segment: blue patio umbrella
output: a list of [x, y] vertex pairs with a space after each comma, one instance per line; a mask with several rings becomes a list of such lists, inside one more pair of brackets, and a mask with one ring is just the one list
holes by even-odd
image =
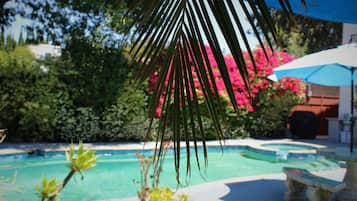
[[[345, 0], [341, 1], [335, 0], [289, 0], [292, 10], [296, 14], [329, 21], [348, 23], [357, 24], [357, 17], [356, 13], [357, 7], [357, 0]], [[280, 5], [279, 0], [265, 0], [268, 7], [281, 10], [281, 6]]]
[[[283, 77], [292, 77], [299, 78], [305, 81], [322, 85], [331, 86], [351, 86], [351, 119], [353, 115], [353, 98], [354, 96], [353, 87], [357, 81], [357, 44], [349, 44], [330, 49], [307, 55], [291, 62], [274, 69], [275, 76], [279, 80]], [[350, 147], [351, 153], [353, 150], [353, 124], [351, 124], [351, 140]]]

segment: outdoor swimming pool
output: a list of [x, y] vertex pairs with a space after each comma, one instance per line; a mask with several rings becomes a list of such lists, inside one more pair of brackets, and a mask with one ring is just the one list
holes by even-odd
[[[280, 173], [283, 166], [287, 166], [305, 168], [311, 170], [319, 170], [337, 168], [337, 163], [314, 155], [294, 156], [290, 157], [286, 160], [264, 160], [264, 157], [270, 158], [275, 157], [271, 154], [264, 152], [257, 158], [246, 157], [247, 153], [256, 152], [260, 150], [254, 150], [244, 146], [226, 146], [222, 155], [220, 147], [208, 147], [208, 168], [200, 174], [196, 166], [195, 159], [192, 157], [192, 174], [190, 180], [190, 185], [200, 184], [205, 182], [230, 178], [263, 174]], [[60, 198], [67, 201], [78, 201], [103, 200], [113, 198], [120, 198], [136, 196], [136, 188], [133, 180], [139, 180], [139, 169], [138, 161], [134, 156], [137, 151], [97, 151], [98, 159], [97, 167], [83, 173], [84, 178], [83, 182], [78, 174], [64, 190]], [[43, 176], [50, 178], [56, 178], [61, 181], [66, 175], [68, 170], [63, 152], [54, 152], [52, 153], [46, 153], [42, 156], [30, 156], [23, 154], [0, 156], [0, 177], [11, 177], [16, 170], [17, 176], [15, 187], [21, 192], [5, 192], [5, 199], [13, 201], [21, 201], [38, 200], [35, 189], [35, 185], [40, 183]], [[164, 170], [161, 176], [161, 186], [169, 186], [175, 189], [176, 185], [172, 154], [168, 153], [167, 159], [164, 164]], [[185, 175], [185, 167], [182, 167], [181, 172], [182, 183], [186, 182]], [[182, 165], [185, 166], [185, 154], [183, 154]], [[151, 151], [144, 152], [149, 155]]]

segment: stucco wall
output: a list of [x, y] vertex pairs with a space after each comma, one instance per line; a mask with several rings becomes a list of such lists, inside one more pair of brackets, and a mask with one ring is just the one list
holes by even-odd
[[[345, 113], [346, 114], [350, 114], [351, 102], [350, 103], [351, 97], [350, 87], [341, 87], [340, 89], [340, 93], [339, 112], [339, 118], [342, 119]], [[357, 24], [345, 24], [347, 23], [343, 24], [343, 36], [342, 43], [345, 44], [349, 43], [351, 38], [351, 35], [356, 34], [357, 34]], [[355, 95], [357, 94], [355, 90]], [[357, 111], [353, 112], [356, 113], [356, 112]], [[357, 41], [353, 41], [356, 42], [357, 42]]]

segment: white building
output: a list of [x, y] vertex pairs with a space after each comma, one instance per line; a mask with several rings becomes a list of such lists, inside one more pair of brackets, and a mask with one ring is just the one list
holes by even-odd
[[[349, 117], [351, 112], [351, 86], [347, 86], [345, 87], [340, 87], [339, 98], [339, 105], [338, 118], [330, 118], [329, 121], [329, 139], [333, 141], [348, 142], [349, 140], [349, 134], [348, 132], [344, 132], [345, 130], [349, 130], [347, 125], [344, 129], [344, 126], [340, 123], [343, 121], [340, 121]], [[343, 26], [343, 33], [342, 44], [345, 44], [350, 43], [351, 38], [353, 35], [357, 35], [357, 24], [350, 24], [344, 23]], [[354, 127], [354, 142], [357, 143], [357, 122], [355, 122]], [[354, 87], [354, 96], [356, 96], [357, 95], [357, 91], [355, 85]], [[354, 109], [354, 116], [356, 116], [356, 109]], [[352, 41], [352, 42], [356, 42], [357, 41]]]
[[28, 45], [28, 47], [35, 55], [37, 59], [41, 59], [46, 57], [47, 56], [61, 56], [61, 48], [60, 46], [56, 46], [48, 44], [40, 44], [38, 45]]

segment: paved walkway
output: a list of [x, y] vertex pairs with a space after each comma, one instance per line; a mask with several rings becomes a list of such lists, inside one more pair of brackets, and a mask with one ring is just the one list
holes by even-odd
[[[188, 195], [191, 201], [283, 201], [284, 192], [286, 191], [285, 182], [285, 174], [272, 174], [270, 175], [265, 175], [255, 176], [236, 178], [212, 182], [202, 184], [187, 188], [181, 189], [177, 193], [184, 193]], [[314, 174], [333, 179], [340, 181], [342, 181], [345, 173], [345, 168], [338, 168], [340, 169], [317, 172], [314, 172]], [[135, 196], [130, 198], [122, 199], [113, 199], [109, 201], [136, 201], [138, 200]]]

